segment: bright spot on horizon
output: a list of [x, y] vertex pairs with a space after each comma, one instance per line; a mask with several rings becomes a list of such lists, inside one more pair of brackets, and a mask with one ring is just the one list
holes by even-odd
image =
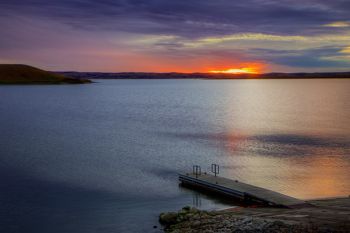
[[232, 68], [224, 70], [213, 70], [209, 72], [211, 73], [216, 73], [233, 74], [258, 74], [259, 72], [256, 68], [250, 67], [245, 67], [241, 68]]

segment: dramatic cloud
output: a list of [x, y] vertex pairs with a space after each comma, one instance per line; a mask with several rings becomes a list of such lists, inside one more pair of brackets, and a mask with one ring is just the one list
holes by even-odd
[[205, 71], [209, 69], [234, 67], [248, 62], [265, 64], [266, 71], [337, 71], [350, 70], [349, 48], [350, 44], [350, 2], [345, 0], [324, 1], [320, 0], [303, 1], [299, 0], [250, 0], [242, 1], [220, 0], [180, 0], [176, 1], [164, 0], [44, 0], [1, 0], [0, 5], [0, 26], [2, 30], [0, 40], [0, 62], [15, 63], [26, 63], [54, 70], [138, 71]]

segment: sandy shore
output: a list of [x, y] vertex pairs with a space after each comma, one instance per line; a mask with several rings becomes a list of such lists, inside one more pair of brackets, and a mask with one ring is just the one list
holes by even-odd
[[186, 207], [178, 212], [164, 213], [160, 215], [160, 221], [165, 227], [165, 232], [180, 233], [195, 232], [208, 233], [219, 232], [223, 233], [230, 232], [306, 232], [350, 232], [350, 197], [335, 198], [307, 201], [312, 205], [295, 209], [275, 208], [266, 208], [262, 207], [256, 208], [234, 208], [218, 211], [202, 211], [192, 208]]

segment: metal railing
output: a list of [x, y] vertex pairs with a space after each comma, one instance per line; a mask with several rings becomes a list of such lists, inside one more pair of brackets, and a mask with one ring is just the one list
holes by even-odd
[[[201, 171], [201, 167], [198, 165], [193, 165], [192, 172], [192, 174], [196, 176], [196, 178], [202, 174]], [[218, 164], [211, 164], [211, 172], [214, 173], [215, 177], [220, 173], [220, 169]], [[206, 172], [203, 173], [206, 174]]]
[[193, 165], [193, 174], [197, 176], [195, 177], [198, 178], [198, 175], [201, 175], [201, 167], [197, 165]]
[[211, 164], [211, 172], [214, 173], [214, 174], [216, 178], [217, 174], [219, 174], [219, 165], [215, 164]]

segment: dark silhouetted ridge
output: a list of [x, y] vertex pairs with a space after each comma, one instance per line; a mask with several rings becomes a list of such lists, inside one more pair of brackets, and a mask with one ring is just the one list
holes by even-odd
[[19, 64], [0, 64], [0, 84], [73, 84], [90, 83], [90, 80], [84, 79], [80, 79], [67, 77], [62, 74], [58, 74], [47, 71], [42, 70], [31, 66]]
[[118, 73], [96, 72], [75, 72], [71, 71], [69, 72], [58, 72], [58, 73], [72, 77], [77, 78], [102, 79], [320, 79], [327, 78], [325, 79], [334, 78], [350, 78], [350, 72], [340, 72], [318, 73], [274, 73], [252, 74], [226, 74], [204, 73], [178, 73], [174, 72], [168, 73], [157, 73], [135, 72], [122, 72]]

